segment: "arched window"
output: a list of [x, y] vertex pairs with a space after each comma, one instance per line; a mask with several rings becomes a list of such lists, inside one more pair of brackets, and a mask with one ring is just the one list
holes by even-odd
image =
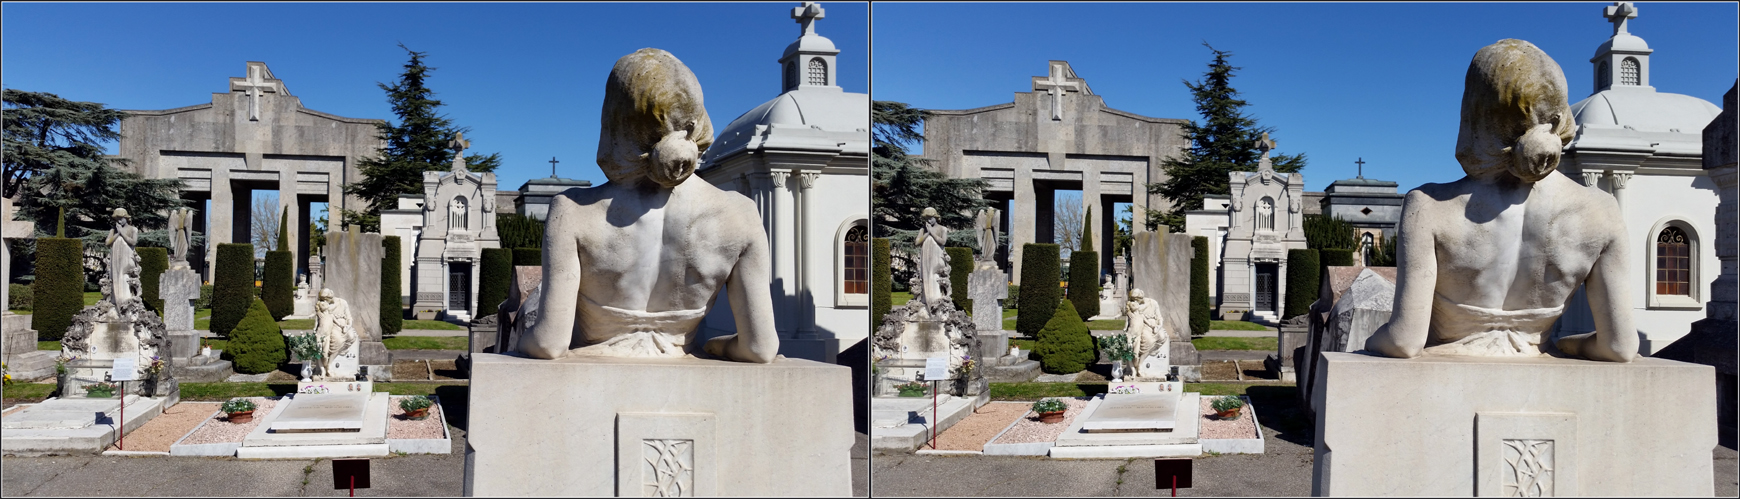
[[826, 61], [819, 57], [810, 59], [808, 65], [807, 84], [817, 86], [828, 86]]
[[1656, 246], [1656, 295], [1675, 295], [1690, 296], [1692, 284], [1691, 277], [1691, 248], [1685, 232], [1678, 227], [1668, 226], [1657, 235]]
[[1621, 64], [1621, 83], [1625, 85], [1637, 86], [1641, 85], [1640, 76], [1640, 68], [1639, 63], [1636, 58], [1626, 57]]
[[1611, 80], [1610, 67], [1607, 61], [1604, 60], [1599, 63], [1596, 73], [1597, 77], [1597, 89], [1603, 89], [1611, 87]]
[[448, 226], [449, 230], [469, 230], [468, 217], [469, 212], [467, 200], [463, 197], [454, 197], [450, 204]]
[[786, 64], [784, 72], [784, 90], [790, 90], [795, 88], [798, 84], [798, 70], [795, 61], [791, 61]]
[[1263, 197], [1257, 204], [1255, 212], [1255, 220], [1258, 231], [1274, 231], [1274, 218], [1275, 204], [1273, 199], [1269, 197]]
[[861, 214], [849, 217], [836, 229], [836, 261], [835, 307], [867, 307], [870, 303], [869, 297], [871, 282], [871, 262], [870, 249], [872, 240], [868, 231], [867, 216]]

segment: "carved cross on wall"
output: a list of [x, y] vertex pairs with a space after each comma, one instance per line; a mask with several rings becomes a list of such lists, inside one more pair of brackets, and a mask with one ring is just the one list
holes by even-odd
[[1034, 90], [1045, 90], [1050, 94], [1051, 98], [1053, 120], [1059, 122], [1062, 118], [1061, 98], [1069, 91], [1082, 92], [1083, 88], [1080, 82], [1071, 80], [1063, 75], [1063, 64], [1051, 64], [1049, 76], [1043, 80], [1035, 80], [1034, 85]]
[[804, 2], [801, 6], [792, 8], [791, 17], [799, 23], [801, 27], [801, 31], [800, 36], [815, 35], [815, 21], [821, 19], [825, 18], [825, 10], [820, 6], [812, 2]]
[[247, 76], [243, 78], [231, 78], [231, 91], [244, 91], [249, 98], [249, 121], [259, 121], [259, 99], [263, 93], [280, 93], [280, 88], [276, 82], [269, 80], [264, 74], [265, 68], [263, 64], [249, 63], [247, 67]]
[[1256, 145], [1257, 149], [1261, 152], [1263, 158], [1267, 158], [1270, 151], [1276, 148], [1276, 142], [1270, 138], [1267, 132], [1263, 132]]
[[1624, 34], [1628, 33], [1627, 28], [1627, 21], [1637, 17], [1637, 8], [1630, 2], [1616, 2], [1614, 5], [1605, 7], [1604, 11], [1604, 15], [1614, 26], [1614, 35]]

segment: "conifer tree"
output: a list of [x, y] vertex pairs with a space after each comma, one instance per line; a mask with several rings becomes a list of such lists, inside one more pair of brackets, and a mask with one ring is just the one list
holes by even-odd
[[[423, 62], [428, 53], [413, 51], [402, 44], [398, 45], [411, 56], [396, 84], [377, 83], [386, 94], [399, 123], [386, 122], [378, 125], [378, 137], [387, 144], [379, 155], [359, 161], [359, 168], [363, 178], [359, 181], [345, 186], [346, 194], [362, 197], [370, 205], [366, 211], [344, 210], [344, 222], [360, 225], [365, 232], [379, 232], [379, 210], [395, 208], [399, 194], [422, 192], [423, 172], [448, 170], [454, 154], [447, 144], [459, 133], [469, 131], [469, 127], [459, 127], [439, 111], [443, 102], [433, 98], [435, 92], [426, 86], [426, 80], [434, 69]], [[474, 172], [491, 172], [501, 164], [499, 152], [487, 155], [470, 154], [465, 157], [468, 169]]]
[[[1234, 72], [1242, 68], [1232, 66], [1227, 62], [1232, 53], [1216, 49], [1204, 42], [1215, 56], [1203, 78], [1197, 82], [1183, 81], [1192, 94], [1202, 121], [1190, 121], [1181, 126], [1183, 135], [1191, 144], [1187, 154], [1163, 160], [1160, 165], [1168, 178], [1161, 182], [1147, 184], [1148, 193], [1163, 195], [1172, 202], [1172, 212], [1149, 211], [1145, 216], [1148, 230], [1157, 230], [1160, 225], [1170, 225], [1177, 233], [1184, 230], [1184, 211], [1201, 209], [1204, 194], [1229, 194], [1229, 173], [1236, 171], [1256, 171], [1260, 154], [1255, 145], [1263, 133], [1274, 135], [1275, 128], [1260, 126], [1256, 118], [1242, 111], [1248, 102], [1239, 98], [1239, 92], [1230, 85]], [[1306, 166], [1307, 159], [1303, 153], [1291, 155], [1271, 153], [1272, 166], [1277, 173], [1297, 172]]]
[[900, 102], [874, 101], [872, 110], [873, 130], [872, 200], [874, 236], [891, 240], [891, 258], [899, 263], [893, 266], [895, 284], [903, 284], [909, 280], [917, 266], [911, 255], [915, 254], [918, 232], [922, 225], [921, 213], [927, 207], [937, 209], [941, 225], [952, 229], [943, 246], [977, 247], [975, 230], [963, 230], [974, 226], [973, 216], [988, 203], [980, 196], [986, 182], [978, 179], [953, 179], [927, 168], [927, 161], [908, 154], [906, 144], [921, 142], [924, 138], [918, 130], [927, 115], [926, 111]]

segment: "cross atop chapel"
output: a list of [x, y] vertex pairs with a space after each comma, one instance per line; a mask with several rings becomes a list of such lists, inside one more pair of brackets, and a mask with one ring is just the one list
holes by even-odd
[[791, 17], [799, 23], [801, 27], [801, 31], [800, 36], [806, 36], [815, 35], [815, 21], [821, 19], [825, 18], [825, 12], [823, 8], [814, 2], [804, 2], [801, 6], [792, 8]]
[[[455, 155], [452, 164], [452, 171], [457, 172], [464, 172], [468, 171], [463, 155], [463, 151], [469, 147], [469, 141], [463, 138], [463, 132], [459, 132], [451, 139], [447, 145], [448, 148], [455, 150]], [[456, 182], [460, 180], [456, 175], [455, 177]]]
[[1076, 77], [1066, 61], [1050, 61], [1050, 68], [1048, 76], [1042, 77], [1033, 77], [1033, 91], [1046, 91], [1051, 97], [1052, 119], [1059, 122], [1062, 118], [1062, 98], [1070, 91], [1092, 95], [1091, 90], [1081, 78]]
[[1264, 170], [1272, 169], [1272, 164], [1270, 160], [1270, 151], [1276, 148], [1276, 142], [1270, 138], [1267, 132], [1262, 132], [1260, 139], [1256, 142], [1256, 147], [1261, 153], [1259, 164], [1259, 171]]
[[249, 98], [249, 121], [259, 121], [259, 99], [263, 93], [274, 93], [284, 95], [290, 95], [282, 81], [274, 78], [264, 62], [250, 61], [247, 64], [246, 78], [230, 78], [230, 92], [243, 91]]
[[1614, 25], [1614, 35], [1628, 34], [1627, 25], [1628, 20], [1638, 17], [1638, 11], [1632, 2], [1615, 2], [1615, 4], [1605, 8], [1604, 16]]

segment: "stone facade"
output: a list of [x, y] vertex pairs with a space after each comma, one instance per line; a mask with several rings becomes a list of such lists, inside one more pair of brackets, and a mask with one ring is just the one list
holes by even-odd
[[1302, 224], [1305, 207], [1302, 198], [1304, 179], [1302, 173], [1277, 173], [1273, 169], [1266, 149], [1255, 172], [1234, 172], [1230, 174], [1230, 218], [1221, 271], [1220, 311], [1239, 310], [1266, 317], [1272, 322], [1278, 320], [1286, 290], [1287, 250], [1307, 248]]
[[[1145, 185], [1164, 180], [1159, 162], [1188, 146], [1179, 129], [1186, 120], [1149, 117], [1111, 108], [1065, 61], [1049, 60], [1047, 75], [1032, 77], [1032, 91], [1016, 93], [1012, 103], [962, 110], [933, 110], [925, 125], [925, 156], [943, 173], [954, 178], [972, 178], [990, 181], [983, 196], [1002, 212], [1009, 235], [1007, 251], [998, 251], [1000, 264], [1019, 277], [1022, 245], [1055, 241], [1053, 220], [1055, 190], [1081, 190], [1083, 207], [1096, 215], [1097, 248], [1113, 248], [1114, 218], [1106, 215], [1114, 203], [1132, 203], [1139, 214], [1145, 209], [1168, 210], [1171, 206], [1162, 196], [1147, 193]], [[1100, 268], [1111, 268], [1112, 251], [1101, 252]]]
[[[585, 188], [593, 185], [590, 181], [555, 177], [554, 172], [551, 177], [532, 179], [522, 184], [517, 191], [497, 191], [512, 195], [511, 205], [518, 214], [541, 221], [546, 220], [550, 202], [555, 195], [572, 188]], [[498, 206], [510, 206], [503, 203]]]
[[441, 316], [468, 321], [475, 314], [479, 275], [478, 266], [483, 248], [500, 248], [496, 225], [495, 173], [473, 173], [467, 170], [461, 152], [455, 154], [452, 169], [447, 172], [424, 172], [423, 219], [417, 240], [413, 283], [416, 290], [413, 308], [418, 318], [426, 320]]
[[1376, 252], [1390, 238], [1395, 236], [1401, 219], [1403, 195], [1397, 192], [1397, 182], [1363, 178], [1363, 171], [1357, 178], [1334, 181], [1324, 192], [1325, 215], [1347, 221], [1358, 233], [1360, 249], [1355, 256], [1357, 264], [1369, 264], [1367, 247]]
[[208, 236], [204, 254], [190, 254], [189, 259], [207, 282], [212, 279], [217, 243], [249, 243], [252, 190], [276, 190], [289, 218], [287, 229], [291, 251], [304, 258], [309, 253], [307, 228], [311, 220], [311, 203], [327, 203], [332, 228], [344, 225], [341, 209], [361, 210], [367, 207], [361, 199], [344, 195], [342, 185], [361, 181], [358, 161], [378, 153], [383, 144], [377, 136], [381, 120], [340, 117], [306, 108], [262, 62], [249, 61], [245, 77], [229, 78], [228, 92], [212, 94], [210, 103], [165, 110], [129, 110], [120, 125], [119, 157], [132, 161], [126, 169], [149, 178], [172, 178], [184, 181], [180, 196], [196, 209], [194, 227]]

